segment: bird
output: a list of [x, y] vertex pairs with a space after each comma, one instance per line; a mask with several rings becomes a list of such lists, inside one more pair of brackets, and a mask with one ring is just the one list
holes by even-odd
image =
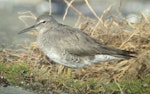
[[38, 33], [37, 38], [38, 48], [51, 60], [55, 62], [70, 68], [75, 69], [83, 68], [83, 67], [98, 63], [111, 61], [118, 60], [122, 60], [129, 59], [135, 57], [134, 54], [136, 54], [136, 52], [132, 51], [123, 50], [108, 46], [93, 38], [79, 29], [78, 28], [74, 28], [68, 25], [65, 25], [60, 23], [55, 20], [52, 15], [44, 14], [38, 17], [37, 17], [36, 21], [34, 25], [22, 30], [23, 31], [18, 32], [18, 34], [21, 34], [30, 31], [36, 30]]

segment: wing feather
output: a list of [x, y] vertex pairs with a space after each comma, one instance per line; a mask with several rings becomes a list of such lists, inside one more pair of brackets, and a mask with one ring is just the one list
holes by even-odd
[[[130, 55], [129, 54], [135, 53], [133, 52], [122, 50], [116, 49], [112, 47], [109, 47], [99, 42], [91, 37], [85, 33], [81, 31], [78, 29], [73, 28], [68, 26], [62, 26], [61, 30], [62, 29], [66, 31], [63, 32], [63, 31], [59, 33], [62, 33], [60, 37], [60, 39], [59, 44], [64, 46], [62, 48], [68, 52], [69, 53], [74, 55], [83, 56], [92, 56], [98, 54], [112, 55], [116, 56], [118, 55], [119, 57], [119, 55], [124, 57], [125, 58], [133, 57]], [[61, 37], [62, 35], [62, 39]]]

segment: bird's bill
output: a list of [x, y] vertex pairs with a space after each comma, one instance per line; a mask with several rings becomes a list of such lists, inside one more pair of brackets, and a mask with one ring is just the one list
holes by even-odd
[[35, 25], [32, 26], [27, 28], [17, 33], [20, 34], [33, 30], [35, 30]]

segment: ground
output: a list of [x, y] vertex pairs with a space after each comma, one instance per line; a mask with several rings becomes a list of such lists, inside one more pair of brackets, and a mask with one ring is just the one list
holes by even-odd
[[[141, 13], [142, 17], [140, 22], [132, 22], [128, 21], [124, 18], [117, 20], [116, 16], [112, 16], [108, 21], [104, 20], [105, 14], [95, 20], [90, 18], [86, 18], [82, 13], [80, 16], [83, 22], [78, 21], [79, 29], [88, 34], [92, 37], [105, 44], [116, 48], [133, 51], [137, 52], [136, 57], [128, 60], [107, 62], [85, 67], [77, 70], [73, 70], [63, 66], [55, 63], [49, 60], [38, 48], [36, 42], [31, 43], [31, 45], [27, 45], [19, 49], [24, 49], [22, 51], [7, 49], [2, 49], [0, 52], [0, 85], [6, 87], [10, 85], [15, 86], [23, 87], [24, 89], [28, 89], [41, 94], [48, 94], [46, 93], [59, 94], [65, 93], [72, 94], [98, 94], [103, 93], [110, 94], [108, 93], [119, 94], [136, 94], [134, 93], [143, 94], [149, 94], [150, 92], [150, 33], [150, 15], [145, 15]], [[104, 12], [109, 12], [109, 8], [108, 10]]]

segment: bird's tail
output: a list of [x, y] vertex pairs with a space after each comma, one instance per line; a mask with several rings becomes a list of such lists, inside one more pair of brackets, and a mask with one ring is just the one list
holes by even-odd
[[135, 56], [137, 53], [138, 52], [131, 51], [121, 50], [119, 54], [116, 56], [119, 57], [126, 59], [135, 58], [137, 57]]

